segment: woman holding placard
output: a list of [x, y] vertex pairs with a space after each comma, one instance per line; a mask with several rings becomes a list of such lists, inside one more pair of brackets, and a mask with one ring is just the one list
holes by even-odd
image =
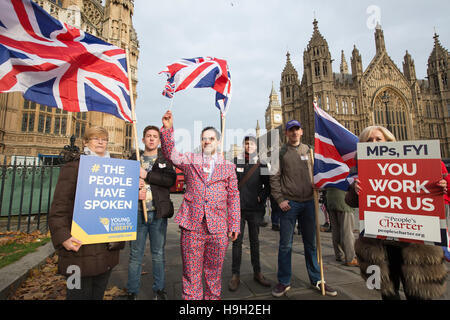
[[[67, 300], [102, 300], [112, 269], [119, 261], [119, 250], [125, 246], [123, 242], [104, 243], [83, 245], [81, 241], [71, 236], [71, 228], [78, 174], [80, 153], [72, 153], [67, 164], [62, 167], [56, 186], [48, 220], [52, 241], [58, 253], [58, 273], [65, 275], [67, 279]], [[82, 154], [100, 157], [110, 157], [107, 150], [108, 138], [108, 132], [104, 128], [95, 126], [87, 129], [83, 138], [84, 149]]]
[[[400, 300], [399, 290], [401, 281], [406, 299], [417, 300], [434, 299], [443, 295], [446, 290], [446, 280], [447, 270], [443, 258], [443, 250], [438, 246], [371, 238], [362, 236], [363, 232], [355, 243], [355, 249], [362, 275], [365, 280], [378, 281], [372, 275], [378, 276], [375, 270], [379, 270], [378, 286], [372, 286], [381, 290], [382, 300]], [[394, 135], [386, 128], [379, 126], [371, 126], [364, 129], [359, 136], [359, 142], [385, 142], [396, 141]], [[358, 197], [361, 191], [360, 181], [356, 179], [350, 187], [345, 200], [347, 204], [355, 208], [359, 206], [359, 201]], [[447, 185], [445, 180], [441, 180], [437, 184], [445, 190]]]
[[[444, 196], [445, 210], [446, 214], [447, 228], [447, 234], [449, 229], [450, 224], [449, 222], [450, 204], [450, 188]], [[450, 176], [444, 162], [441, 161], [441, 169], [443, 177], [447, 182], [447, 184], [450, 184]], [[446, 261], [450, 262], [450, 253], [449, 249], [450, 245], [446, 244], [448, 245], [443, 247], [444, 255]]]

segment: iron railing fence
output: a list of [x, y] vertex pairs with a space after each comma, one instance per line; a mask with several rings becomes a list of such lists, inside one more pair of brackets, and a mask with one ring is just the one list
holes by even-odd
[[50, 209], [54, 191], [59, 174], [62, 165], [45, 164], [45, 163], [36, 158], [31, 160], [20, 161], [18, 157], [8, 160], [5, 156], [2, 164], [0, 164], [0, 231], [20, 231], [29, 233], [38, 230], [42, 232], [48, 232], [48, 227], [47, 216]]

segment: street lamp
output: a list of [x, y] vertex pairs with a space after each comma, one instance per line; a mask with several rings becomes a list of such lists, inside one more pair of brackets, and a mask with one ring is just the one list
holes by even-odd
[[385, 104], [386, 116], [387, 129], [390, 131], [391, 131], [390, 124], [389, 116], [388, 105], [390, 97], [387, 90], [386, 90], [381, 98], [382, 102]]

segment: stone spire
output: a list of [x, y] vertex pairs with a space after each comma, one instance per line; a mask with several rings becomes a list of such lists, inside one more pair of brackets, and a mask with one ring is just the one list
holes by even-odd
[[272, 89], [269, 98], [269, 106], [267, 107], [278, 107], [280, 106], [279, 101], [279, 99], [277, 91], [275, 89], [273, 81], [272, 82]]
[[346, 60], [343, 49], [342, 51], [341, 49], [341, 56], [340, 73], [343, 74], [347, 74], [349, 73], [348, 69], [348, 65], [346, 61]]
[[431, 61], [437, 61], [443, 59], [448, 59], [449, 55], [449, 54], [448, 50], [444, 48], [441, 44], [439, 39], [439, 35], [435, 32], [433, 37], [434, 39], [434, 46], [429, 58], [428, 61], [429, 65]]
[[315, 19], [314, 18], [313, 25], [313, 33], [311, 38], [308, 44], [308, 49], [314, 46], [326, 46], [328, 50], [328, 44], [327, 42], [320, 32], [318, 26], [318, 21]]
[[352, 74], [353, 78], [355, 78], [357, 79], [361, 77], [363, 73], [362, 60], [360, 53], [355, 44], [352, 53], [351, 62]]
[[272, 88], [270, 96], [271, 94], [271, 96], [276, 95], [277, 95], [277, 93], [274, 87], [274, 83], [272, 80]]
[[287, 58], [286, 63], [286, 64], [282, 73], [282, 75], [293, 74], [297, 76], [298, 76], [298, 74], [296, 70], [292, 64], [291, 60], [290, 59], [290, 55], [289, 50], [286, 55]]
[[384, 34], [381, 26], [378, 22], [375, 31], [375, 38], [376, 50], [376, 54], [379, 54], [383, 52], [386, 52], [385, 42], [384, 38]]
[[427, 75], [430, 82], [430, 87], [434, 89], [435, 92], [440, 92], [444, 90], [448, 90], [450, 86], [448, 76], [450, 73], [450, 55], [448, 50], [442, 46], [439, 40], [439, 36], [435, 31], [434, 36], [434, 46], [429, 58], [428, 61]]
[[403, 66], [403, 72], [406, 78], [411, 82], [415, 81], [416, 80], [416, 76], [415, 67], [414, 61], [408, 51], [406, 49], [406, 53], [404, 57]]

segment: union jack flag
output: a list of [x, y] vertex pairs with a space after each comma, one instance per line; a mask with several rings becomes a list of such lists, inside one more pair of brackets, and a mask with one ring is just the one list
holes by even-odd
[[131, 115], [129, 86], [125, 51], [89, 34], [70, 26], [55, 19], [39, 6], [30, 0], [0, 0], [0, 92], [9, 92], [20, 91], [26, 99], [45, 105], [73, 112], [98, 111], [112, 114], [131, 123]]
[[314, 102], [315, 118], [315, 140], [314, 183], [317, 188], [330, 187], [335, 187], [346, 191], [354, 177], [349, 176], [350, 169], [357, 166], [355, 158], [357, 148], [358, 138], [328, 114], [317, 106], [316, 102]]
[[186, 59], [182, 59], [166, 67], [167, 68], [159, 73], [166, 73], [168, 77], [167, 83], [175, 86], [175, 92], [190, 88], [201, 88], [210, 87], [216, 91], [216, 107], [220, 110], [222, 114], [225, 114], [229, 106], [229, 102], [231, 97], [231, 75], [226, 60], [210, 57], [196, 57], [198, 58]]
[[175, 85], [176, 84], [167, 82], [165, 86], [165, 88], [162, 93], [165, 96], [169, 98], [173, 98], [175, 90]]

